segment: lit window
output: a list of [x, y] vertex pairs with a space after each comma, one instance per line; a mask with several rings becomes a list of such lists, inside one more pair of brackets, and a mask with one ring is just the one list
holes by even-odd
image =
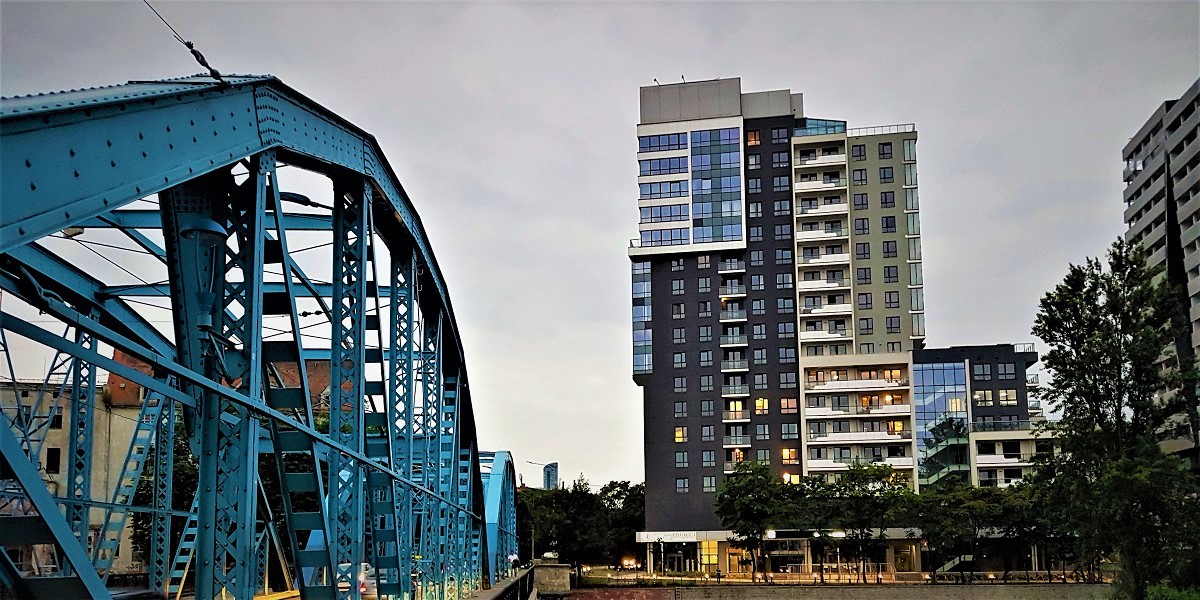
[[686, 426], [676, 426], [674, 429], [674, 441], [677, 443], [684, 443], [688, 441], [688, 431]]
[[796, 398], [781, 398], [780, 403], [781, 407], [780, 412], [783, 414], [798, 414], [798, 406]]

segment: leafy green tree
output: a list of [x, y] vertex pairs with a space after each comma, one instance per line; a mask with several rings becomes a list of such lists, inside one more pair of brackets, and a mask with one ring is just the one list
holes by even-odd
[[718, 489], [715, 505], [716, 513], [721, 520], [722, 525], [732, 531], [736, 537], [732, 542], [738, 547], [745, 549], [751, 557], [751, 581], [756, 581], [759, 561], [762, 552], [767, 531], [775, 524], [783, 496], [783, 482], [771, 474], [766, 466], [756, 462], [747, 461], [738, 464], [735, 470]]
[[1189, 515], [1187, 505], [1195, 502], [1194, 481], [1184, 473], [1182, 462], [1162, 454], [1158, 443], [1184, 433], [1188, 420], [1175, 417], [1193, 410], [1196, 365], [1190, 360], [1180, 361], [1175, 352], [1175, 340], [1184, 334], [1180, 330], [1178, 291], [1166, 283], [1156, 284], [1157, 272], [1146, 267], [1144, 250], [1118, 239], [1110, 248], [1105, 266], [1097, 258], [1070, 267], [1064, 280], [1043, 297], [1033, 331], [1049, 347], [1043, 362], [1054, 376], [1043, 395], [1063, 417], [1054, 430], [1062, 451], [1046, 461], [1051, 468], [1040, 470], [1038, 481], [1072, 500], [1063, 510], [1085, 563], [1115, 549], [1120, 570], [1118, 592], [1135, 600], [1144, 600], [1150, 585], [1170, 575], [1182, 551], [1195, 552], [1195, 540], [1181, 537], [1196, 517], [1194, 507]]
[[798, 484], [782, 486], [781, 492], [780, 509], [776, 518], [778, 527], [799, 530], [812, 530], [813, 536], [810, 540], [810, 549], [817, 563], [817, 571], [820, 583], [824, 583], [824, 558], [826, 553], [837, 540], [827, 535], [835, 526], [835, 518], [837, 510], [837, 501], [834, 496], [833, 486], [820, 476], [811, 476], [802, 479]]
[[834, 519], [846, 532], [846, 544], [850, 557], [858, 561], [860, 581], [866, 583], [866, 565], [868, 561], [878, 563], [885, 549], [886, 539], [885, 530], [895, 513], [895, 508], [903, 496], [910, 493], [907, 480], [897, 476], [889, 465], [867, 465], [853, 464], [832, 487], [832, 495], [837, 499]]
[[636, 541], [636, 533], [645, 529], [645, 483], [632, 484], [627, 481], [612, 481], [600, 488], [599, 496], [607, 514], [608, 529], [607, 534], [607, 562], [611, 565], [620, 565], [624, 557], [636, 557], [640, 549]]

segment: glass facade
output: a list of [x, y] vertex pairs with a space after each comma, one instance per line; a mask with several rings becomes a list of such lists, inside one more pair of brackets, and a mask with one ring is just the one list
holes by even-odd
[[691, 175], [692, 243], [742, 240], [741, 158], [740, 147], [741, 141], [739, 128], [691, 131]]
[[946, 479], [958, 478], [965, 481], [969, 478], [967, 389], [965, 363], [914, 364], [912, 377], [915, 414], [915, 431], [918, 453], [918, 471], [921, 486], [931, 485]]
[[633, 371], [635, 375], [651, 373], [653, 369], [651, 314], [651, 269], [650, 262], [632, 262], [633, 346]]

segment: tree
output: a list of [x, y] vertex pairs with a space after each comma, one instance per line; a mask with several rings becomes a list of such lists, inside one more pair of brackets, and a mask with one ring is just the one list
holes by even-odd
[[865, 584], [868, 558], [877, 563], [880, 554], [884, 549], [885, 531], [897, 505], [905, 494], [911, 493], [905, 480], [897, 476], [889, 465], [867, 465], [853, 464], [832, 487], [832, 495], [837, 499], [835, 517], [845, 531], [850, 556], [858, 561], [860, 581]]
[[756, 581], [758, 565], [766, 534], [778, 517], [778, 508], [783, 497], [783, 483], [769, 472], [766, 466], [756, 462], [747, 461], [738, 464], [735, 470], [719, 488], [715, 504], [716, 512], [723, 526], [731, 530], [736, 537], [732, 542], [749, 553], [751, 562], [751, 581]]
[[1043, 395], [1063, 417], [1054, 430], [1062, 451], [1045, 461], [1050, 468], [1038, 470], [1037, 484], [1054, 487], [1072, 500], [1063, 510], [1085, 561], [1093, 561], [1114, 549], [1120, 568], [1118, 591], [1133, 600], [1145, 599], [1148, 586], [1170, 575], [1183, 550], [1194, 550], [1195, 541], [1179, 537], [1191, 528], [1196, 512], [1187, 513], [1186, 505], [1195, 503], [1194, 482], [1185, 474], [1180, 460], [1163, 455], [1158, 443], [1184, 433], [1188, 420], [1175, 417], [1191, 413], [1197, 366], [1190, 360], [1179, 361], [1174, 341], [1182, 336], [1177, 290], [1168, 282], [1156, 283], [1158, 271], [1147, 268], [1142, 248], [1117, 240], [1109, 249], [1106, 267], [1097, 258], [1070, 267], [1064, 280], [1043, 297], [1033, 331], [1049, 347], [1043, 362], [1054, 376]]
[[836, 540], [827, 535], [834, 527], [834, 519], [837, 508], [832, 485], [828, 484], [822, 476], [811, 476], [802, 479], [797, 485], [783, 485], [781, 492], [780, 510], [776, 518], [778, 526], [789, 529], [804, 530], [811, 530], [810, 549], [818, 564], [817, 571], [820, 583], [824, 584], [824, 558], [827, 548]]
[[607, 556], [609, 565], [621, 565], [623, 558], [637, 556], [639, 549], [636, 540], [636, 533], [645, 529], [645, 483], [632, 484], [627, 481], [612, 481], [600, 488], [599, 496], [607, 514], [608, 529], [607, 534]]

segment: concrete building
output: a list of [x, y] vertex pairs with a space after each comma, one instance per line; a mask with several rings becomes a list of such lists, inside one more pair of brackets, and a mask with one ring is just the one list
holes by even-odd
[[[1004, 388], [1002, 411], [979, 404], [980, 424], [1001, 416], [1029, 424], [1024, 370], [1037, 359], [1010, 346], [924, 351], [925, 325], [915, 125], [849, 127], [847, 121], [806, 116], [802, 95], [786, 90], [744, 93], [737, 78], [643, 87], [638, 135], [639, 237], [629, 242], [633, 287], [633, 375], [644, 394], [646, 518], [647, 563], [663, 570], [746, 571], [712, 508], [718, 486], [740, 461], [758, 461], [792, 483], [809, 474], [835, 479], [853, 463], [883, 463], [908, 476], [916, 489], [925, 475], [927, 447], [935, 418], [926, 405], [946, 396], [941, 368], [930, 370], [929, 364], [955, 363], [958, 370], [977, 364], [1001, 365], [1022, 385]], [[953, 451], [964, 467], [954, 470], [972, 481], [1014, 479], [1016, 471], [972, 470], [969, 430], [976, 417], [967, 403], [972, 388], [964, 380], [960, 397], [962, 440]], [[906, 569], [920, 566], [910, 540], [888, 558]]]

